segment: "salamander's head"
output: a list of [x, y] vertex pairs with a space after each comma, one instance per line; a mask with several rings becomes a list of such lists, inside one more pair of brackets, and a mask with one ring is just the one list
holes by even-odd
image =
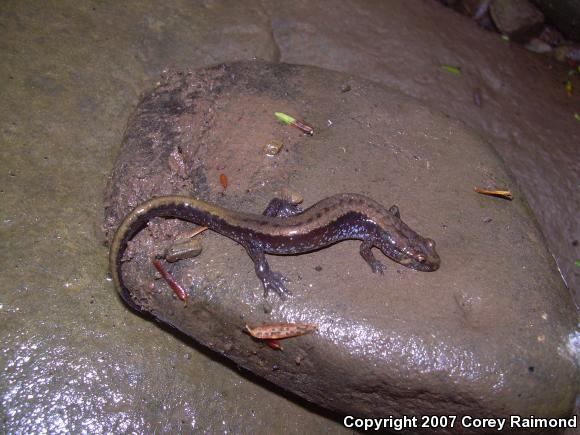
[[[382, 226], [379, 242], [376, 245], [384, 254], [399, 263], [409, 268], [421, 271], [436, 271], [440, 265], [440, 258], [435, 249], [435, 242], [431, 239], [422, 237], [410, 228], [401, 220], [399, 209], [394, 205], [388, 210], [390, 215], [388, 218], [391, 224]], [[392, 231], [393, 225], [397, 230]], [[392, 228], [388, 232], [387, 228]]]

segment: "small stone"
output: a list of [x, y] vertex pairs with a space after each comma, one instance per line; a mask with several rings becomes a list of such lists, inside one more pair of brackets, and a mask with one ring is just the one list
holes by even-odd
[[563, 45], [556, 48], [553, 52], [554, 58], [560, 62], [569, 64], [570, 63], [580, 63], [580, 45]]
[[552, 47], [547, 43], [538, 38], [532, 38], [525, 46], [526, 49], [533, 52], [542, 54], [545, 53], [552, 51]]
[[168, 262], [175, 262], [179, 260], [195, 257], [202, 253], [202, 244], [200, 238], [196, 238], [192, 239], [186, 239], [178, 240], [165, 250], [165, 257]]
[[525, 43], [534, 37], [537, 37], [542, 31], [544, 24], [544, 17], [541, 11], [537, 9], [534, 5], [527, 0], [493, 0], [490, 6], [490, 12], [494, 22], [502, 34], [507, 35], [511, 40], [521, 43]]
[[171, 153], [168, 159], [168, 165], [172, 171], [178, 174], [179, 176], [184, 177], [186, 176], [186, 171], [184, 161], [180, 151], [178, 147], [175, 147]]
[[270, 156], [274, 156], [276, 155], [282, 150], [283, 146], [283, 142], [278, 140], [271, 140], [266, 143], [266, 144], [264, 148], [266, 155]]
[[280, 194], [281, 199], [283, 199], [289, 202], [294, 205], [297, 205], [303, 202], [303, 197], [299, 192], [289, 188], [286, 187], [281, 189]]
[[569, 50], [570, 52], [570, 47], [566, 45], [561, 45], [563, 46], [556, 47], [553, 52], [553, 56], [558, 62], [565, 63]]

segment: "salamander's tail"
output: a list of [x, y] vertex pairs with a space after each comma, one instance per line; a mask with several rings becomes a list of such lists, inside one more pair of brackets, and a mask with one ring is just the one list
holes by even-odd
[[109, 263], [110, 271], [115, 288], [123, 299], [129, 306], [138, 311], [144, 311], [122, 280], [121, 263], [129, 241], [155, 217], [171, 217], [186, 220], [201, 225], [206, 224], [208, 213], [212, 212], [216, 207], [208, 203], [190, 197], [174, 196], [163, 196], [148, 200], [134, 208], [124, 219], [118, 228], [111, 244], [109, 256]]

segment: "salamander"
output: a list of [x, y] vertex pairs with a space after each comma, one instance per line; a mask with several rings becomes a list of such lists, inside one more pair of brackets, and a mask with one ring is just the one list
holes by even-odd
[[128, 242], [154, 217], [176, 218], [204, 226], [235, 241], [245, 248], [255, 265], [256, 274], [263, 284], [265, 298], [272, 290], [282, 298], [289, 293], [284, 284], [285, 280], [282, 275], [270, 269], [265, 254], [286, 255], [300, 254], [319, 249], [347, 239], [361, 240], [360, 253], [374, 273], [383, 273], [386, 266], [375, 258], [371, 248], [376, 247], [391, 259], [409, 268], [421, 271], [436, 271], [440, 265], [440, 258], [436, 251], [434, 241], [423, 237], [407, 226], [401, 219], [398, 207], [394, 205], [387, 209], [377, 202], [363, 195], [345, 193], [329, 197], [304, 210], [285, 200], [274, 197], [262, 215], [233, 211], [205, 201], [185, 196], [162, 196], [151, 199], [137, 206], [124, 219], [116, 231], [110, 250], [110, 270], [116, 288], [125, 301], [135, 308], [140, 309], [124, 283], [121, 272], [121, 265]]

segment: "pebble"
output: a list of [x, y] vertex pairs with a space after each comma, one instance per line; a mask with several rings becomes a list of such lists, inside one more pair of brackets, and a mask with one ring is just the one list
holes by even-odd
[[278, 154], [279, 154], [283, 147], [283, 142], [278, 140], [271, 140], [266, 143], [266, 144], [264, 148], [266, 155], [270, 156], [274, 156]]
[[552, 47], [547, 43], [538, 38], [532, 38], [525, 46], [526, 49], [533, 52], [542, 54], [545, 53], [552, 51]]
[[281, 199], [283, 199], [289, 202], [294, 205], [300, 204], [302, 203], [304, 199], [302, 195], [297, 191], [294, 190], [287, 187], [285, 187], [281, 189], [280, 194]]

